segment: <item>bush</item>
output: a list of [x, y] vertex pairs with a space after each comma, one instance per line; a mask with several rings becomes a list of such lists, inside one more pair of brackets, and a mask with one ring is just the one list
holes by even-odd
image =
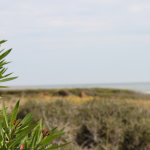
[[[73, 141], [75, 146], [70, 148], [71, 150], [75, 150], [75, 147], [80, 147], [80, 148], [85, 149], [90, 149], [105, 150], [107, 147], [107, 150], [150, 150], [150, 112], [137, 105], [126, 102], [106, 100], [95, 100], [76, 105], [70, 101], [68, 101], [64, 98], [60, 100], [59, 99], [45, 104], [43, 103], [36, 103], [34, 108], [34, 103], [30, 101], [22, 106], [19, 112], [20, 114], [31, 109], [36, 110], [35, 118], [42, 117], [47, 123], [46, 125], [50, 127], [50, 128], [55, 127], [58, 123], [61, 127], [65, 126], [67, 134], [56, 140], [59, 143], [65, 142], [69, 140]], [[31, 107], [29, 104], [32, 103]]]

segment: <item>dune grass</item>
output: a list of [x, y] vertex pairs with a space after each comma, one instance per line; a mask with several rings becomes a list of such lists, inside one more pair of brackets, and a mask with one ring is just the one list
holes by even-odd
[[[20, 91], [23, 93], [8, 94], [8, 97], [4, 98], [7, 104], [13, 107], [13, 103], [21, 96], [21, 105], [19, 113], [17, 118], [23, 118], [28, 112], [34, 111], [35, 122], [42, 117], [46, 124], [49, 129], [58, 126], [59, 128], [66, 127], [65, 131], [68, 132], [62, 137], [57, 140], [58, 145], [67, 141], [73, 141], [73, 143], [60, 150], [80, 150], [84, 149], [99, 150], [150, 150], [150, 113], [149, 108], [150, 106], [149, 95], [144, 95], [140, 93], [135, 93], [131, 91], [121, 90], [116, 91], [96, 89], [83, 89], [72, 91], [74, 89], [66, 89], [71, 93], [67, 96], [63, 96], [59, 95], [59, 90], [53, 94], [47, 91], [29, 92], [31, 93]], [[81, 92], [84, 92], [86, 96], [84, 97], [80, 97]], [[92, 91], [91, 93], [88, 91]]]

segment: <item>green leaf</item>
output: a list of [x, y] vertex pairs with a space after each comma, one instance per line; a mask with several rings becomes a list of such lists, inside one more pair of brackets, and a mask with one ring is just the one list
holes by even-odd
[[[2, 69], [1, 69], [0, 73], [2, 74], [9, 68], [4, 68]], [[1, 64], [5, 61], [4, 60], [0, 62], [0, 64]]]
[[25, 141], [24, 148], [22, 149], [27, 150], [27, 143], [25, 139]]
[[27, 122], [25, 121], [27, 121], [31, 118], [34, 113], [35, 112], [31, 112], [23, 118], [22, 122], [23, 124]]
[[[6, 150], [5, 139], [4, 137], [3, 142], [3, 150]], [[5, 134], [4, 132], [4, 136], [5, 138]]]
[[33, 130], [30, 137], [32, 138], [37, 130], [38, 130], [39, 126], [39, 123]]
[[11, 62], [5, 62], [5, 60], [4, 60], [0, 62], [0, 69], [2, 69], [4, 65], [8, 64], [9, 63]]
[[46, 149], [51, 147], [55, 144], [50, 144], [46, 146]]
[[3, 127], [5, 131], [5, 134], [9, 141], [10, 137], [10, 136], [8, 132], [8, 128], [6, 124], [5, 117], [3, 117], [3, 124], [4, 122]]
[[37, 123], [28, 127], [24, 128], [21, 130], [15, 133], [16, 134], [21, 134], [26, 133], [30, 131], [35, 128], [38, 124]]
[[0, 86], [0, 88], [9, 88], [9, 86]]
[[7, 56], [11, 51], [13, 49], [10, 49], [4, 52], [4, 53], [0, 55], [0, 60]]
[[33, 136], [32, 137], [31, 144], [30, 142], [29, 148], [33, 149], [34, 147], [36, 150], [37, 144], [36, 146], [36, 142], [38, 138], [38, 130], [36, 128], [36, 131], [35, 131]]
[[0, 43], [1, 44], [6, 42], [8, 40], [1, 40]]
[[65, 128], [62, 129], [54, 134], [54, 135], [62, 133]]
[[40, 132], [36, 143], [38, 146], [41, 141], [43, 137], [43, 135], [41, 131]]
[[11, 128], [16, 118], [18, 112], [19, 104], [20, 101], [17, 102], [15, 107], [11, 118], [10, 124]]
[[[25, 128], [24, 127], [28, 126], [33, 121], [34, 118], [31, 118], [34, 112], [29, 113], [28, 115], [25, 116], [24, 119], [21, 122], [22, 123], [22, 126], [19, 129]], [[31, 118], [31, 119], [30, 119]]]
[[46, 129], [46, 124], [44, 122], [43, 129]]
[[12, 74], [13, 73], [8, 73], [10, 74], [7, 74], [1, 77], [2, 78], [0, 79], [5, 78]]
[[[0, 49], [0, 53], [5, 50], [3, 48], [1, 51]], [[0, 44], [0, 46], [1, 46], [1, 45]]]
[[42, 128], [42, 119], [40, 119], [39, 124], [38, 134], [38, 138], [36, 144], [38, 145], [41, 141], [43, 137]]
[[54, 128], [50, 131], [48, 132], [51, 133], [51, 136], [57, 128], [56, 126], [55, 128]]
[[4, 131], [2, 127], [2, 126], [0, 121], [0, 130], [3, 140], [4, 138]]
[[62, 133], [58, 135], [51, 135], [53, 136], [50, 135], [44, 138], [40, 143], [40, 145], [45, 145], [51, 142], [58, 137], [59, 137], [65, 133]]
[[21, 134], [14, 139], [13, 140], [9, 145], [10, 148], [21, 142], [21, 140], [29, 133], [23, 133], [25, 134]]
[[29, 124], [35, 119], [33, 118], [29, 119], [28, 121], [18, 128], [19, 130], [27, 127], [28, 125], [29, 127]]
[[16, 79], [17, 78], [19, 77], [10, 77], [12, 78], [8, 78], [0, 80], [0, 82], [4, 82]]
[[6, 130], [8, 129], [8, 120], [6, 112], [6, 110], [5, 105], [3, 100], [3, 110], [2, 108], [3, 112], [4, 119], [6, 126], [7, 129]]

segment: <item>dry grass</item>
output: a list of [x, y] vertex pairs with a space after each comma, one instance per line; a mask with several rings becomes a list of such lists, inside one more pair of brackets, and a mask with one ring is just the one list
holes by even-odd
[[100, 150], [150, 150], [150, 110], [149, 112], [150, 104], [149, 97], [147, 96], [135, 95], [135, 93], [125, 95], [119, 92], [119, 97], [116, 93], [112, 95], [108, 93], [109, 96], [96, 96], [100, 94], [98, 94], [95, 96], [86, 93], [86, 96], [82, 98], [80, 95], [74, 93], [80, 92], [77, 90], [72, 94], [68, 96], [62, 96], [55, 94], [42, 92], [34, 94], [11, 94], [4, 98], [7, 106], [11, 106], [12, 109], [17, 101], [20, 97], [21, 103], [20, 111], [18, 117], [23, 118], [28, 112], [35, 111], [34, 118], [35, 116], [35, 122], [37, 122], [41, 116], [46, 123], [48, 129], [58, 126], [59, 129], [65, 127], [66, 134], [61, 138], [60, 138], [55, 141], [59, 144], [69, 141], [73, 141], [73, 143], [66, 147], [61, 150], [81, 150], [85, 149]]

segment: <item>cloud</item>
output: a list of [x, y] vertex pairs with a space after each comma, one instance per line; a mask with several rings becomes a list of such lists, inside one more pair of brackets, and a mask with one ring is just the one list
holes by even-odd
[[129, 7], [129, 11], [135, 13], [139, 13], [149, 11], [150, 13], [149, 9], [150, 11], [150, 4], [146, 5], [147, 4], [142, 4], [140, 5], [133, 5]]
[[[74, 32], [86, 33], [91, 32], [95, 32], [99, 30], [103, 30], [107, 25], [107, 19], [106, 19], [102, 16], [100, 16], [89, 7], [90, 5], [82, 0], [79, 4], [79, 1], [75, 2], [75, 1], [71, 3], [71, 2], [66, 1], [63, 3], [53, 3], [55, 2], [49, 3], [41, 3], [37, 2], [35, 6], [34, 1], [31, 1], [33, 2], [26, 0], [28, 1], [23, 3], [21, 2], [15, 3], [15, 5], [12, 4], [12, 6], [10, 9], [9, 7], [5, 9], [0, 11], [0, 18], [2, 18], [3, 22], [1, 23], [1, 27], [2, 27], [0, 32], [4, 35], [13, 34], [36, 33], [49, 31], [64, 30], [68, 30], [66, 29], [74, 30]], [[3, 5], [8, 5], [7, 1], [3, 3]], [[95, 2], [99, 2], [95, 0], [91, 3]], [[94, 13], [92, 15], [88, 15], [92, 13], [90, 12]], [[99, 0], [102, 2], [103, 2], [103, 0]], [[78, 5], [81, 3], [83, 5]], [[64, 3], [67, 2], [69, 3]]]
[[[125, 30], [129, 32], [132, 30], [141, 30], [149, 28], [149, 22], [147, 16], [139, 16], [136, 18], [132, 18], [129, 13], [126, 12], [126, 8], [129, 8], [129, 11], [136, 13], [140, 12], [149, 11], [150, 5], [144, 3], [136, 5], [131, 5], [128, 0], [126, 2], [121, 2], [118, 0], [80, 0], [72, 1], [64, 0], [63, 2], [59, 0], [54, 0], [50, 1], [48, 0], [44, 0], [44, 2], [37, 0], [35, 6], [35, 1], [30, 1], [28, 0], [23, 2], [16, 0], [15, 4], [11, 2], [10, 5], [8, 0], [2, 2], [2, 4], [0, 7], [0, 17], [3, 21], [1, 23], [1, 27], [0, 31], [1, 35], [13, 35], [22, 34], [22, 35], [26, 34], [47, 32], [76, 33], [91, 33], [96, 34], [94, 33], [100, 34], [101, 32], [105, 33], [112, 32], [110, 33], [121, 32], [125, 32]], [[115, 4], [115, 7], [111, 5], [109, 4]], [[133, 3], [137, 4], [136, 1]], [[147, 27], [145, 26], [147, 22]]]
[[80, 0], [80, 2], [89, 2], [96, 3], [109, 4], [116, 4], [120, 2], [119, 0]]

